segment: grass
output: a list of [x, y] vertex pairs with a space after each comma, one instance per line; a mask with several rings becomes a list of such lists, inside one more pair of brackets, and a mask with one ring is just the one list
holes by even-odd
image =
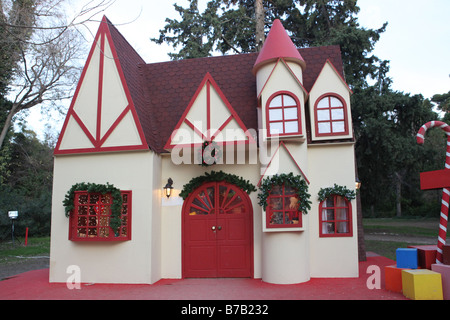
[[406, 248], [411, 243], [401, 242], [381, 241], [369, 240], [365, 240], [366, 253], [368, 251], [374, 252], [380, 255], [395, 261], [396, 259], [396, 249], [399, 248]]
[[39, 237], [35, 238], [28, 238], [27, 246], [24, 245], [25, 242], [23, 238], [15, 241], [14, 246], [11, 241], [5, 242], [0, 242], [0, 264], [11, 262], [20, 259], [19, 257], [48, 256], [49, 256], [50, 246], [50, 237]]
[[[395, 218], [385, 219], [381, 218], [379, 219], [363, 219], [364, 232], [365, 234], [376, 233], [394, 234], [400, 237], [410, 237], [412, 240], [415, 237], [428, 237], [431, 239], [437, 238], [438, 231], [437, 227], [438, 219], [415, 219]], [[387, 241], [365, 240], [366, 251], [371, 251], [396, 261], [396, 248], [405, 248], [412, 243], [410, 243], [399, 241]]]
[[390, 233], [397, 234], [414, 237], [415, 236], [420, 236], [431, 237], [436, 236], [438, 230], [433, 230], [428, 228], [409, 226], [401, 226], [371, 225], [367, 225], [363, 227], [365, 232], [374, 233]]

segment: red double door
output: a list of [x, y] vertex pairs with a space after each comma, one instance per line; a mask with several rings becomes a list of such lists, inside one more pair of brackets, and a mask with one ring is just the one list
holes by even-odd
[[212, 182], [203, 185], [194, 191], [186, 200], [183, 207], [183, 277], [218, 277], [252, 277], [253, 273], [252, 208], [248, 195], [238, 187], [226, 182]]

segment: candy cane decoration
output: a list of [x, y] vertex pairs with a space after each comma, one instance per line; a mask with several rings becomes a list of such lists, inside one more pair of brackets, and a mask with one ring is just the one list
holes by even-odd
[[[443, 193], [441, 207], [440, 220], [437, 250], [436, 262], [443, 264], [443, 247], [446, 243], [446, 238], [448, 219], [448, 215], [450, 199], [450, 188], [444, 188]], [[431, 121], [422, 126], [417, 134], [417, 144], [423, 144], [424, 142], [425, 132], [429, 129], [433, 127], [438, 127], [444, 130], [447, 136], [447, 143], [446, 156], [445, 169], [450, 169], [450, 126], [444, 122], [438, 121]]]

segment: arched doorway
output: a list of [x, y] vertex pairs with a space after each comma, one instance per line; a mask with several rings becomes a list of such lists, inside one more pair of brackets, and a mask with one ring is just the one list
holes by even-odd
[[209, 182], [194, 190], [185, 201], [183, 207], [183, 277], [198, 277], [202, 278], [221, 277], [253, 277], [253, 214], [251, 202], [247, 194], [235, 185], [222, 181], [220, 182]]

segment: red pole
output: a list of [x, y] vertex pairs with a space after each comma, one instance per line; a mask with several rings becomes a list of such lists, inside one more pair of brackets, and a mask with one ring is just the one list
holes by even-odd
[[26, 229], [25, 242], [25, 246], [27, 246], [28, 232], [28, 226]]

